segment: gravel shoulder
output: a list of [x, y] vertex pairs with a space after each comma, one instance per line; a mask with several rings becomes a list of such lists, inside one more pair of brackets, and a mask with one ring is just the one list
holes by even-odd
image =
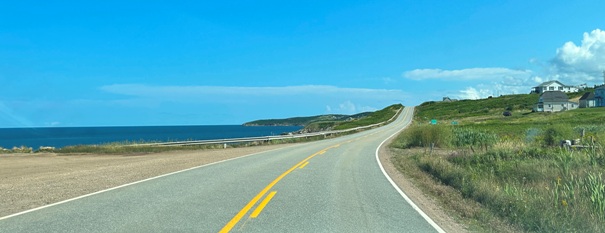
[[0, 217], [6, 216], [27, 210], [129, 183], [193, 167], [270, 150], [288, 147], [294, 144], [283, 144], [281, 145], [260, 146], [237, 148], [191, 151], [177, 151], [153, 154], [123, 155], [96, 155], [92, 154], [80, 155], [61, 155], [49, 153], [23, 154], [0, 154], [0, 213]]

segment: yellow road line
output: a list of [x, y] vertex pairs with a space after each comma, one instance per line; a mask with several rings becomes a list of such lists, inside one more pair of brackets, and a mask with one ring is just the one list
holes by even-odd
[[307, 162], [306, 162], [299, 167], [299, 169], [303, 169], [305, 166], [309, 164], [308, 160]]
[[267, 196], [259, 205], [252, 213], [250, 216], [250, 218], [255, 218], [261, 213], [264, 208], [270, 201], [276, 193], [276, 191], [270, 192]]
[[[246, 214], [270, 189], [282, 179], [294, 170], [312, 158], [318, 155], [320, 153], [318, 152], [301, 161], [295, 165], [279, 176], [268, 185], [260, 192], [242, 209], [218, 232], [225, 233], [230, 231]], [[341, 145], [337, 143], [337, 145], [323, 149], [325, 150], [337, 147]]]

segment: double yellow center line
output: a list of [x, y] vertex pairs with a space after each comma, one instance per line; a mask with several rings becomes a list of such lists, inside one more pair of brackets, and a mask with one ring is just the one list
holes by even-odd
[[[230, 231], [247, 213], [270, 189], [282, 179], [297, 168], [302, 168], [308, 164], [308, 160], [318, 155], [325, 153], [327, 150], [341, 146], [338, 144], [333, 146], [332, 146], [315, 153], [301, 161], [283, 173], [270, 183], [262, 190], [246, 205], [218, 232], [225, 233]], [[269, 194], [251, 215], [250, 218], [255, 218], [259, 215], [262, 210], [276, 193], [275, 190]]]

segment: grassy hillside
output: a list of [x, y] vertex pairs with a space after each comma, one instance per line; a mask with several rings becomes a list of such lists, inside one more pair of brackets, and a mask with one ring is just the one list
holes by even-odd
[[245, 126], [306, 126], [312, 123], [322, 121], [326, 122], [333, 121], [341, 121], [349, 119], [356, 119], [364, 117], [370, 114], [370, 112], [358, 113], [360, 114], [351, 115], [333, 114], [312, 116], [306, 117], [297, 117], [282, 119], [270, 119], [258, 120], [242, 124]]
[[303, 132], [315, 132], [329, 130], [340, 130], [353, 128], [370, 125], [387, 121], [397, 113], [399, 109], [403, 109], [403, 105], [399, 104], [395, 104], [375, 112], [366, 112], [353, 115], [323, 115], [307, 117], [298, 117], [283, 119], [276, 119], [252, 121], [244, 124], [246, 126], [250, 126], [267, 125], [271, 126], [280, 125], [289, 125], [304, 126]]
[[[408, 149], [392, 158], [401, 171], [419, 179], [433, 180], [436, 185], [420, 184], [430, 192], [441, 193], [443, 204], [456, 211], [470, 222], [481, 222], [488, 231], [502, 231], [500, 223], [513, 224], [513, 231], [544, 232], [602, 232], [605, 225], [605, 152], [605, 108], [579, 109], [556, 113], [533, 113], [528, 109], [537, 99], [538, 95], [514, 95], [488, 99], [452, 102], [426, 103], [418, 107], [414, 125], [401, 134], [392, 145], [396, 148]], [[578, 149], [568, 150], [560, 146], [560, 141], [565, 139], [580, 139]], [[501, 115], [507, 108], [513, 112], [513, 116], [507, 117]], [[428, 119], [439, 119], [439, 125], [428, 125]], [[453, 191], [444, 195], [443, 184]], [[451, 125], [452, 120], [459, 121], [458, 125]], [[580, 132], [585, 132], [585, 137], [581, 137]], [[409, 171], [418, 171], [412, 175]], [[433, 144], [436, 149], [430, 149]]]
[[[522, 94], [520, 95], [511, 95], [495, 98], [475, 100], [468, 100], [453, 102], [430, 102], [424, 103], [416, 108], [415, 120], [420, 123], [427, 122], [432, 119], [437, 119], [440, 124], [450, 124], [453, 120], [462, 126], [471, 126], [476, 129], [492, 131], [496, 132], [501, 136], [516, 138], [522, 138], [529, 129], [541, 130], [556, 125], [561, 125], [565, 128], [576, 128], [584, 125], [605, 124], [605, 108], [594, 108], [578, 109], [567, 111], [554, 113], [532, 112], [531, 108], [538, 100], [539, 95], [535, 94]], [[507, 117], [503, 116], [503, 111], [511, 111], [512, 116]], [[584, 93], [571, 93], [570, 96], [580, 96]], [[567, 135], [571, 137], [575, 135]]]
[[364, 117], [349, 121], [341, 122], [334, 126], [334, 130], [340, 130], [347, 129], [379, 123], [384, 122], [392, 118], [399, 110], [403, 109], [403, 105], [399, 104], [395, 104], [378, 111], [370, 113], [370, 114]]
[[474, 116], [501, 115], [504, 111], [523, 112], [529, 112], [538, 101], [540, 95], [536, 94], [521, 94], [517, 95], [507, 95], [499, 97], [477, 100], [463, 100], [452, 102], [426, 102], [417, 107], [415, 116], [419, 119], [436, 119], [440, 120], [449, 119], [456, 119]]

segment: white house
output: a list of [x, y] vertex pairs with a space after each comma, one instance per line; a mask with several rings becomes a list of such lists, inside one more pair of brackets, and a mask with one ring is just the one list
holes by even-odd
[[605, 107], [605, 85], [602, 85], [602, 86], [595, 88], [594, 96], [595, 100], [595, 106], [600, 107]]
[[567, 86], [558, 81], [554, 80], [552, 80], [543, 83], [537, 86], [532, 88], [532, 93], [536, 93], [540, 94], [549, 91], [559, 91], [567, 93], [579, 92], [579, 88], [574, 86]]
[[578, 107], [578, 103], [570, 102], [566, 94], [560, 91], [546, 91], [541, 94], [538, 102], [534, 110], [538, 112], [557, 112], [561, 111], [577, 109]]

